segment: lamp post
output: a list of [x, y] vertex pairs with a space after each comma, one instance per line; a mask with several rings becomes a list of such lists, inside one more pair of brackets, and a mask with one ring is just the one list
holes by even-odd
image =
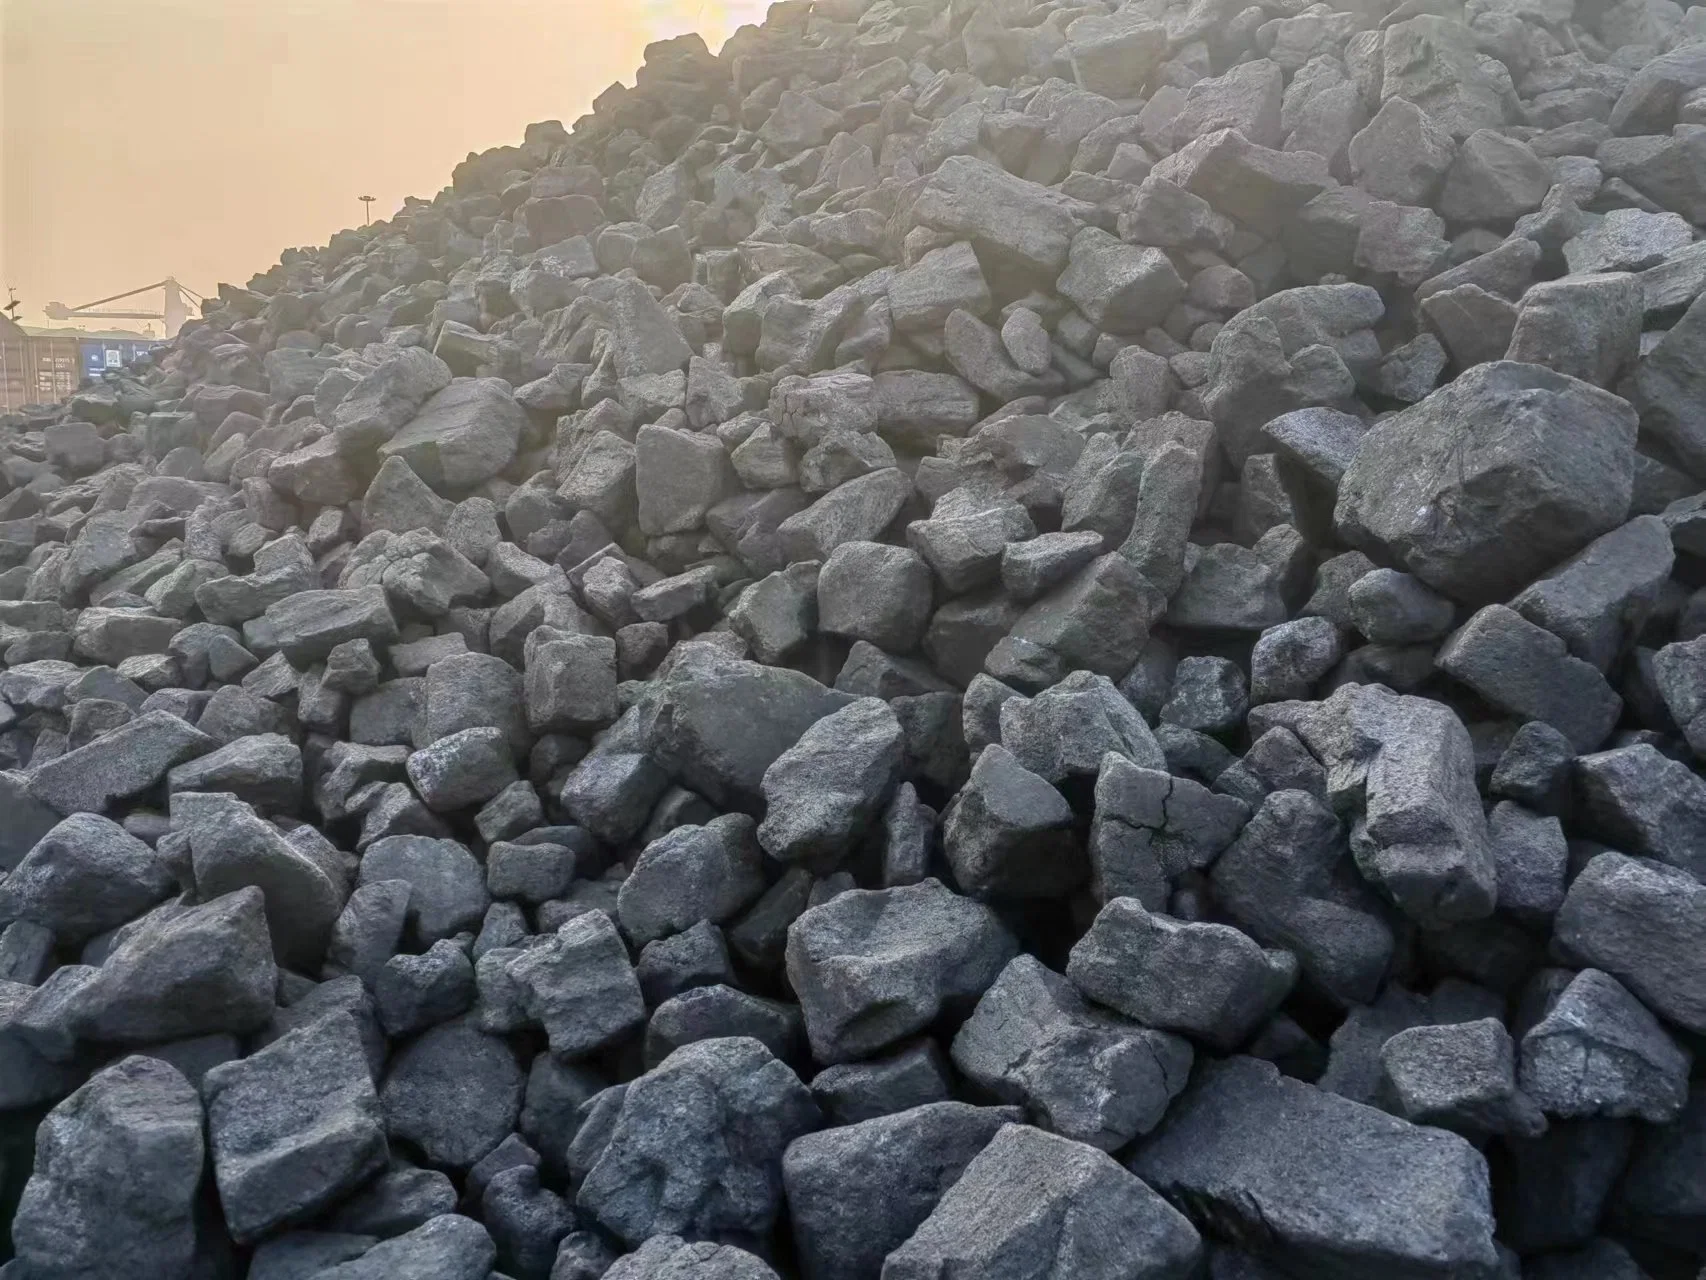
[[357, 198], [364, 204], [364, 226], [369, 225], [370, 219], [371, 205], [375, 201], [375, 197], [371, 195], [362, 195]]

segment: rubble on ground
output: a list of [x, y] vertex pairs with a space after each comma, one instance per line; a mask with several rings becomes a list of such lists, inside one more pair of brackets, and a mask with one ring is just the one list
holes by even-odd
[[552, 120], [458, 166], [444, 191], [225, 286], [157, 359], [0, 422], [0, 1088], [13, 1280], [942, 1280], [1693, 1279], [1706, 1248], [1706, 584], [1706, 9], [1662, 1], [1304, 0], [784, 0], [713, 55], [696, 35], [660, 42], [570, 130]]

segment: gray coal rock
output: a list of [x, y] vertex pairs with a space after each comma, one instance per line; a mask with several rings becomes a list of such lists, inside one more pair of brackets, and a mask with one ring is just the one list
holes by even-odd
[[[1629, 517], [1637, 415], [1625, 401], [1579, 380], [1535, 365], [1496, 362], [1477, 366], [1398, 417], [1370, 429], [1340, 484], [1335, 519], [1340, 536], [1361, 550], [1396, 560], [1435, 589], [1466, 603], [1484, 603], [1509, 594]], [[1492, 486], [1498, 496], [1489, 502], [1478, 497]]]
[[101, 1071], [52, 1110], [38, 1129], [33, 1165], [11, 1228], [17, 1268], [31, 1276], [99, 1279], [144, 1271], [157, 1274], [186, 1274], [197, 1257], [196, 1199], [205, 1159], [202, 1110], [195, 1089], [177, 1070], [153, 1057], [131, 1056]]
[[973, 1160], [1014, 1116], [1011, 1108], [971, 1106], [961, 1102], [939, 1101], [802, 1136], [790, 1144], [783, 1157], [782, 1171], [790, 1221], [800, 1242], [802, 1273], [816, 1280], [845, 1280], [880, 1273], [884, 1259], [914, 1233]]
[[814, 1057], [830, 1064], [865, 1057], [930, 1026], [945, 1009], [970, 1006], [993, 983], [1017, 949], [1012, 935], [990, 908], [956, 894], [932, 878], [918, 884], [877, 891], [852, 890], [802, 913], [788, 928], [786, 960], [790, 984], [800, 998]]
[[389, 1153], [379, 1104], [355, 1022], [347, 1015], [330, 1015], [290, 1033], [248, 1058], [214, 1067], [204, 1079], [210, 1153], [224, 1216], [234, 1238], [243, 1243], [311, 1218], [381, 1170]]
[[915, 1232], [884, 1262], [883, 1275], [899, 1280], [963, 1272], [992, 1273], [997, 1267], [1015, 1276], [1038, 1277], [1067, 1273], [1091, 1277], [1135, 1276], [1147, 1280], [1186, 1280], [1201, 1263], [1202, 1241], [1188, 1219], [1102, 1151], [1023, 1125], [1006, 1125], [979, 1154]]
[[[1348, 1277], [1377, 1267], [1417, 1276], [1496, 1276], [1499, 1272], [1486, 1165], [1479, 1153], [1461, 1137], [1390, 1116], [1280, 1075], [1271, 1064], [1238, 1056], [1203, 1067], [1160, 1128], [1131, 1161], [1142, 1180], [1209, 1221], [1227, 1221], [1286, 1269], [1309, 1268], [1322, 1275]], [[1288, 1172], [1292, 1152], [1322, 1145], [1341, 1152], [1341, 1161], [1318, 1167], [1314, 1178], [1298, 1179]]]
[[614, 1235], [635, 1245], [653, 1235], [687, 1233], [694, 1237], [762, 1239], [780, 1211], [782, 1195], [781, 1161], [788, 1144], [819, 1125], [818, 1107], [794, 1074], [754, 1039], [737, 1037], [704, 1040], [682, 1047], [626, 1089], [602, 1147], [579, 1186], [576, 1205]]
[[1115, 1150], [1154, 1126], [1188, 1077], [1193, 1055], [1188, 1043], [1179, 1037], [1123, 1022], [1089, 1006], [1072, 984], [1028, 956], [1018, 956], [1007, 967], [956, 1034], [952, 1048], [953, 1062], [969, 1080], [1001, 1099], [1024, 1106], [1040, 1127], [1105, 1150]]
[[1678, 5], [902, 4], [780, 3], [713, 52], [694, 34], [662, 40], [586, 113], [465, 158], [435, 193], [217, 288], [172, 338], [49, 405], [0, 394], [0, 1101], [37, 1154], [10, 1229], [17, 1280], [250, 1275], [256, 1280], [593, 1280], [609, 1277], [1441, 1277], [1692, 1276], [1706, 1261], [1698, 1052], [1706, 1005], [1706, 21]]

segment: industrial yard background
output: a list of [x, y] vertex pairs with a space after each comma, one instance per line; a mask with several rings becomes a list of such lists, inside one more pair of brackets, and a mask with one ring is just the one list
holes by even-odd
[[122, 367], [149, 351], [162, 340], [115, 332], [91, 332], [73, 329], [50, 331], [27, 328], [0, 316], [0, 412], [14, 411], [29, 403], [50, 403], [70, 395], [84, 378], [98, 377], [107, 369]]
[[[205, 294], [223, 280], [243, 284], [288, 245], [323, 243], [339, 228], [362, 223], [361, 194], [374, 194], [373, 218], [390, 217], [407, 195], [432, 196], [467, 152], [510, 142], [522, 122], [554, 118], [573, 122], [613, 80], [631, 81], [647, 41], [698, 30], [714, 48], [741, 23], [761, 20], [766, 0], [266, 0], [0, 0], [0, 284], [17, 287], [23, 325], [41, 325], [53, 299], [74, 305], [171, 275]], [[219, 107], [185, 112], [168, 107], [180, 89]]]

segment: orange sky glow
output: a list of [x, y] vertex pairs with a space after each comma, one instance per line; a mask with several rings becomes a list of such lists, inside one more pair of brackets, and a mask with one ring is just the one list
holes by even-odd
[[715, 48], [742, 22], [761, 20], [766, 4], [751, 0], [0, 0], [0, 284], [16, 288], [25, 324], [42, 324], [47, 301], [77, 305], [171, 276], [206, 294], [222, 279], [240, 283], [274, 262], [283, 247], [324, 243], [336, 229], [361, 223], [360, 194], [375, 195], [374, 215], [387, 216], [408, 195], [433, 196], [467, 152], [519, 141], [526, 123], [555, 117], [570, 125], [612, 81], [631, 82], [646, 42], [695, 29]]

